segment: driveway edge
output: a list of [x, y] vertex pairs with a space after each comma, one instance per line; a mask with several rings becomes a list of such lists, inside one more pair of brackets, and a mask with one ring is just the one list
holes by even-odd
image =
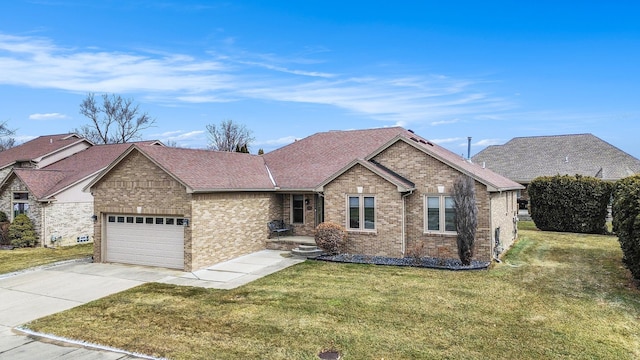
[[40, 270], [42, 270], [58, 266], [67, 264], [84, 262], [89, 263], [93, 262], [92, 255], [85, 257], [76, 259], [66, 260], [56, 262], [37, 266], [3, 274], [0, 274], [0, 279], [4, 279], [22, 274]]
[[21, 326], [12, 328], [17, 331], [33, 337], [45, 339], [65, 344], [73, 345], [91, 349], [114, 352], [149, 360], [169, 360], [166, 358], [160, 358], [128, 351], [112, 347], [66, 338], [50, 334], [36, 332]]

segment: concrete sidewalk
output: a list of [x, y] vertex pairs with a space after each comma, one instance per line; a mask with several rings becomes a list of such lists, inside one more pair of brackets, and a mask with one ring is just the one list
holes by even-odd
[[168, 269], [116, 264], [108, 264], [81, 262], [73, 262], [0, 277], [0, 359], [34, 359], [67, 358], [91, 360], [96, 359], [133, 359], [138, 357], [133, 355], [78, 347], [63, 346], [35, 341], [31, 338], [17, 334], [12, 329], [17, 326], [47, 315], [53, 314], [148, 282], [153, 282], [221, 289], [231, 289], [248, 283], [264, 276], [301, 262], [305, 260], [281, 256], [283, 251], [263, 250], [190, 273]]

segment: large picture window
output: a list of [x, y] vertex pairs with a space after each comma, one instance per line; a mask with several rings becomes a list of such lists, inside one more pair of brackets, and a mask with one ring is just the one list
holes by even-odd
[[304, 223], [304, 195], [293, 195], [292, 198], [292, 223]]
[[455, 211], [453, 198], [451, 196], [440, 195], [436, 196], [427, 196], [425, 202], [426, 213], [425, 226], [425, 232], [456, 232], [455, 221]]
[[29, 211], [28, 192], [14, 192], [12, 200], [13, 218], [15, 219], [16, 216], [22, 214], [27, 214], [28, 216]]
[[375, 230], [375, 198], [372, 196], [364, 196], [361, 195], [357, 196], [348, 196], [348, 229], [353, 230]]

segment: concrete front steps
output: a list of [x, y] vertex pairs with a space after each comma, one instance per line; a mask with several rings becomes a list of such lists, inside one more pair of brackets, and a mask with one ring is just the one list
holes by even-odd
[[299, 246], [291, 250], [291, 254], [294, 256], [300, 257], [311, 258], [316, 257], [323, 254], [323, 251], [320, 249], [315, 245], [299, 245]]

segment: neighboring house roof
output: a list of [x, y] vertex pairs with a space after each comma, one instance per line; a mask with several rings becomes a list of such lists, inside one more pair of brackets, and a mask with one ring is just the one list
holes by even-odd
[[121, 160], [133, 151], [139, 151], [153, 162], [186, 187], [188, 192], [244, 191], [257, 191], [274, 190], [274, 185], [263, 158], [260, 156], [241, 153], [166, 147], [143, 147], [135, 145], [88, 185], [89, 187], [96, 183], [112, 168]]
[[517, 137], [502, 145], [489, 146], [472, 158], [473, 162], [484, 165], [488, 168], [513, 180], [522, 183], [528, 183], [538, 176], [569, 175], [580, 175], [597, 177], [606, 180], [617, 180], [640, 172], [640, 161], [627, 153], [591, 134], [524, 137]]
[[[132, 145], [132, 143], [118, 144], [95, 145], [41, 169], [26, 169], [18, 168], [11, 170], [25, 185], [33, 196], [39, 201], [44, 201], [49, 200], [61, 191], [96, 174], [114, 161]], [[136, 143], [140, 146], [159, 144], [153, 141], [144, 141]], [[10, 174], [0, 186], [4, 186], [11, 176]]]
[[57, 135], [48, 135], [39, 137], [4, 151], [0, 152], [0, 169], [11, 165], [18, 161], [28, 161], [39, 162], [43, 157], [63, 150], [79, 142], [86, 142], [92, 144], [87, 140], [75, 134], [59, 134]]

